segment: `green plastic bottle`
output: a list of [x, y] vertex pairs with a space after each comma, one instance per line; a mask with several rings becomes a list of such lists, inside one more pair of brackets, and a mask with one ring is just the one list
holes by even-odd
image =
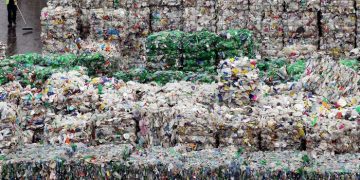
[[114, 8], [118, 8], [119, 6], [119, 0], [114, 0]]

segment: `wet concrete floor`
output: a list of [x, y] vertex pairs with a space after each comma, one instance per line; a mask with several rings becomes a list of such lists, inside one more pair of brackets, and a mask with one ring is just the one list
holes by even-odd
[[[18, 0], [18, 4], [27, 22], [27, 26], [23, 21], [19, 11], [17, 11], [17, 17], [16, 21], [18, 26], [12, 28], [8, 28], [7, 13], [7, 8], [4, 0], [0, 0], [0, 41], [8, 45], [6, 55], [9, 56], [16, 54], [21, 54], [25, 53], [34, 52], [41, 53], [41, 42], [40, 38], [41, 28], [40, 19], [41, 9], [46, 6], [46, 0]], [[21, 29], [24, 27], [32, 27], [34, 31], [25, 31]]]

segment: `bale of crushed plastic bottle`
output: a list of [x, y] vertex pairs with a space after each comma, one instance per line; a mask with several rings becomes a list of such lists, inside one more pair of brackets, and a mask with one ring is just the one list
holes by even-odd
[[147, 56], [148, 60], [147, 65], [150, 69], [158, 69], [162, 70], [167, 69], [177, 69], [181, 67], [181, 55], [182, 39], [185, 34], [181, 31], [164, 31], [152, 34], [147, 38], [146, 44], [147, 52]]
[[218, 41], [218, 36], [214, 33], [206, 31], [201, 31], [195, 32], [185, 34], [182, 40], [183, 58], [183, 70], [188, 71], [200, 71], [206, 69], [206, 67], [210, 67], [215, 65], [216, 57], [216, 45]]
[[254, 58], [255, 54], [255, 46], [253, 36], [251, 32], [252, 31], [244, 30], [237, 30], [229, 29], [231, 30], [223, 31], [219, 33], [220, 39], [216, 46], [217, 47], [218, 55], [223, 59], [234, 57], [239, 57], [246, 56], [250, 58]]

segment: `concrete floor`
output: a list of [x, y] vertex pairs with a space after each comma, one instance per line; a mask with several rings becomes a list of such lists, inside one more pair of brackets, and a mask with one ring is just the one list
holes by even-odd
[[41, 43], [40, 36], [41, 30], [40, 19], [41, 9], [46, 6], [46, 0], [18, 0], [18, 4], [21, 10], [22, 11], [27, 22], [27, 27], [33, 27], [33, 32], [25, 31], [21, 30], [25, 25], [18, 10], [17, 15], [17, 26], [13, 28], [8, 28], [7, 13], [7, 9], [4, 0], [0, 0], [0, 41], [4, 43], [8, 46], [6, 54], [9, 56], [16, 54], [21, 54], [25, 53], [34, 52], [41, 53]]

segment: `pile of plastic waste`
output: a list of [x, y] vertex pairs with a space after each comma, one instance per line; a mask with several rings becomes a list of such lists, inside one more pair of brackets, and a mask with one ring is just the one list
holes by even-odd
[[[62, 55], [19, 55], [0, 61], [0, 179], [70, 179], [74, 178], [95, 179], [202, 179], [261, 179], [360, 179], [360, 98], [359, 49], [350, 50], [356, 46], [357, 1], [341, 1], [239, 0], [233, 1], [215, 0], [128, 0], [122, 1], [50, 0], [41, 15], [44, 53], [73, 53]], [[259, 44], [256, 38], [263, 39]], [[341, 59], [336, 62], [333, 57]]]

